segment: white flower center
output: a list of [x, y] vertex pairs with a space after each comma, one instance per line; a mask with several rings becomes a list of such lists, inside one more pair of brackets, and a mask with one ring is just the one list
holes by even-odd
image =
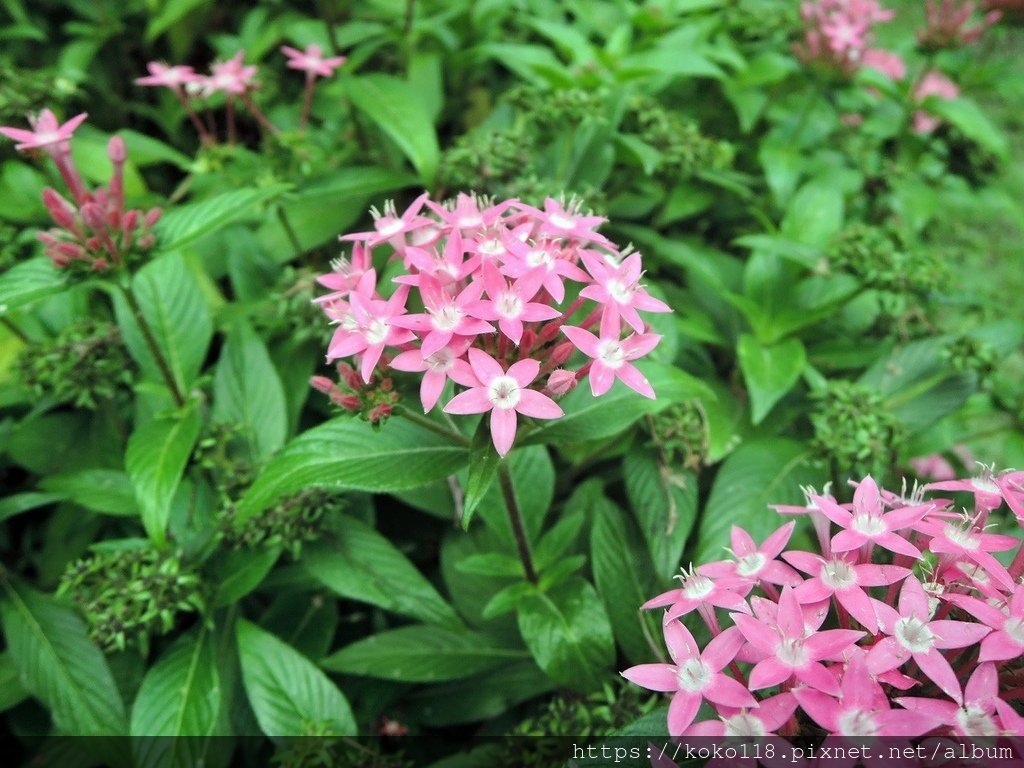
[[404, 228], [404, 223], [401, 219], [389, 217], [384, 217], [375, 222], [375, 227], [380, 235], [386, 237], [390, 237], [400, 232]]
[[620, 368], [626, 361], [626, 353], [619, 341], [615, 340], [608, 340], [600, 342], [597, 352], [597, 358], [608, 367], [614, 370]]
[[59, 142], [62, 139], [58, 131], [45, 131], [47, 132], [37, 133], [36, 132], [34, 142], [38, 144], [51, 144]]
[[513, 409], [519, 402], [521, 395], [521, 391], [518, 382], [510, 376], [499, 376], [493, 380], [488, 387], [488, 397], [495, 408], [506, 410]]
[[371, 321], [364, 334], [365, 339], [369, 345], [374, 345], [383, 343], [388, 335], [389, 329], [388, 324], [382, 319], [376, 318]]
[[546, 250], [540, 249], [528, 251], [526, 258], [526, 262], [530, 267], [534, 267], [542, 265], [550, 267], [553, 261], [551, 256]]
[[858, 709], [851, 709], [841, 712], [837, 718], [838, 732], [846, 736], [876, 736], [881, 735], [881, 727], [876, 717], [871, 713]]
[[489, 238], [480, 243], [479, 248], [481, 252], [490, 255], [499, 255], [505, 253], [506, 250], [502, 242], [496, 238]]
[[495, 309], [499, 315], [507, 319], [516, 319], [521, 315], [524, 309], [524, 302], [514, 293], [510, 291], [506, 291], [501, 293], [495, 303]]
[[884, 522], [881, 518], [872, 515], [864, 514], [858, 514], [853, 517], [852, 526], [853, 530], [866, 536], [878, 536], [886, 531], [886, 526]]
[[963, 709], [959, 710], [957, 714], [957, 722], [966, 736], [999, 736], [999, 730], [990, 715], [978, 708], [968, 705]]
[[767, 558], [759, 552], [755, 552], [739, 558], [737, 561], [737, 571], [738, 575], [746, 577], [751, 577], [755, 576], [760, 572], [767, 562]]
[[411, 235], [410, 240], [412, 245], [419, 246], [433, 242], [437, 237], [439, 233], [438, 229], [432, 226], [427, 227], [414, 231]]
[[452, 331], [459, 325], [463, 317], [463, 313], [459, 308], [452, 304], [447, 304], [436, 310], [430, 310], [433, 325], [437, 330], [444, 331]]
[[678, 668], [677, 679], [680, 689], [692, 693], [697, 693], [703, 690], [711, 683], [713, 673], [709, 667], [699, 659], [690, 659], [683, 662]]
[[612, 279], [607, 286], [607, 290], [612, 299], [618, 303], [623, 304], [629, 304], [632, 300], [634, 290], [632, 286], [618, 279]]
[[821, 580], [825, 585], [834, 590], [842, 590], [857, 584], [857, 576], [855, 570], [846, 560], [834, 559], [824, 564], [821, 573]]
[[725, 736], [760, 737], [766, 736], [767, 732], [762, 722], [757, 718], [747, 713], [743, 713], [721, 719], [725, 726]]
[[576, 225], [576, 220], [575, 218], [559, 214], [553, 214], [548, 217], [551, 224], [559, 229], [568, 230], [572, 230]]
[[1015, 642], [1020, 645], [1024, 646], [1024, 620], [1017, 617], [1010, 617], [1005, 623], [1002, 630]]
[[777, 659], [784, 664], [790, 667], [797, 668], [801, 668], [807, 664], [809, 660], [809, 654], [805, 647], [802, 639], [797, 639], [787, 638], [782, 641], [776, 652]]
[[945, 534], [947, 539], [966, 550], [972, 550], [977, 549], [980, 543], [980, 538], [972, 534], [969, 530], [965, 530], [951, 523], [946, 525], [945, 530]]
[[896, 623], [894, 635], [899, 643], [905, 648], [913, 653], [926, 653], [933, 647], [935, 638], [927, 624], [916, 617], [900, 618]]
[[1000, 494], [1000, 489], [989, 477], [976, 477], [971, 479], [971, 483], [976, 489], [993, 494]]
[[464, 216], [459, 217], [457, 223], [460, 228], [473, 228], [481, 226], [483, 223], [482, 217], [478, 214], [469, 214]]
[[687, 578], [682, 586], [682, 591], [687, 598], [695, 600], [700, 600], [706, 597], [712, 593], [714, 589], [714, 584], [709, 578], [696, 574]]
[[430, 371], [435, 372], [444, 373], [453, 367], [455, 359], [454, 353], [449, 348], [444, 348], [423, 359]]

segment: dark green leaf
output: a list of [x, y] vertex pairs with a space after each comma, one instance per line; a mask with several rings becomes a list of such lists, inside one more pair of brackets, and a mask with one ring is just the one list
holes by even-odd
[[764, 345], [751, 335], [745, 334], [740, 337], [738, 344], [738, 358], [751, 399], [752, 420], [754, 424], [760, 423], [778, 401], [797, 383], [806, 363], [806, 353], [801, 340], [793, 338], [768, 346]]
[[165, 213], [156, 226], [155, 233], [159, 247], [164, 251], [177, 249], [207, 235], [240, 221], [260, 219], [262, 211], [262, 205], [281, 196], [289, 188], [286, 184], [275, 183], [264, 187], [250, 187], [228, 191], [213, 197], [177, 206]]
[[467, 481], [465, 485], [462, 513], [462, 527], [467, 529], [476, 510], [492, 485], [496, 476], [501, 458], [492, 445], [487, 419], [482, 419], [475, 433], [471, 447]]
[[75, 472], [51, 475], [40, 481], [40, 488], [58, 498], [70, 501], [92, 511], [115, 515], [135, 515], [139, 509], [132, 484], [126, 473], [114, 470], [92, 469]]

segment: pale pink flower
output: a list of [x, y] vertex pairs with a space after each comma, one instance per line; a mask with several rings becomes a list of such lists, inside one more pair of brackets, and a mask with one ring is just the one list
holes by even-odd
[[999, 683], [996, 665], [990, 661], [978, 665], [965, 686], [962, 696], [957, 683], [954, 699], [957, 703], [935, 699], [912, 697], [901, 697], [896, 701], [909, 710], [933, 718], [936, 723], [949, 726], [954, 735], [964, 737], [992, 737], [1000, 735], [1003, 729], [997, 717], [997, 704], [1002, 703], [998, 696]]
[[561, 258], [556, 244], [547, 238], [535, 243], [522, 241], [511, 232], [507, 231], [502, 235], [502, 242], [508, 255], [503, 264], [503, 269], [510, 277], [521, 277], [532, 270], [541, 267], [545, 270], [542, 285], [557, 303], [564, 301], [565, 291], [563, 279], [568, 278], [581, 283], [586, 283], [591, 281], [584, 271], [567, 258]]
[[688, 737], [747, 737], [760, 738], [774, 733], [788, 721], [798, 706], [798, 702], [792, 693], [784, 692], [759, 701], [757, 708], [740, 708], [717, 706], [719, 719], [693, 723], [682, 735]]
[[256, 66], [245, 66], [244, 61], [245, 51], [238, 51], [231, 59], [221, 62], [215, 62], [211, 67], [211, 74], [203, 80], [203, 86], [207, 95], [218, 92], [235, 95], [244, 94], [251, 88], [256, 74], [258, 70]]
[[571, 238], [582, 241], [595, 243], [607, 248], [611, 244], [605, 237], [593, 230], [608, 220], [603, 217], [582, 214], [579, 209], [579, 203], [573, 201], [566, 205], [559, 201], [549, 197], [544, 201], [544, 210], [541, 214], [542, 223], [539, 234], [565, 238]]
[[179, 93], [186, 84], [197, 82], [200, 77], [190, 66], [178, 65], [170, 66], [161, 62], [154, 61], [146, 64], [150, 75], [135, 79], [135, 84], [143, 86], [158, 87], [165, 87]]
[[464, 337], [428, 355], [421, 349], [408, 350], [397, 355], [390, 363], [390, 367], [397, 370], [423, 373], [420, 390], [421, 401], [425, 413], [432, 410], [442, 393], [445, 384], [448, 379], [463, 386], [472, 387], [477, 385], [477, 380], [469, 363], [461, 358], [466, 352], [472, 340]]
[[303, 51], [287, 46], [282, 46], [281, 50], [288, 59], [287, 67], [306, 72], [308, 77], [330, 77], [336, 69], [347, 61], [347, 56], [324, 57], [321, 47], [315, 44], [310, 44]]
[[533, 300], [541, 288], [545, 275], [543, 268], [538, 268], [509, 283], [493, 263], [486, 261], [481, 266], [483, 287], [488, 297], [468, 303], [466, 311], [474, 317], [487, 321], [497, 321], [500, 331], [517, 345], [521, 342], [525, 323], [550, 320], [560, 316], [560, 311], [544, 303]]
[[466, 414], [491, 412], [490, 424], [492, 440], [498, 454], [503, 457], [512, 449], [517, 429], [517, 414], [540, 419], [553, 419], [563, 415], [562, 409], [550, 398], [535, 390], [528, 388], [539, 373], [541, 363], [532, 359], [525, 359], [515, 363], [505, 371], [495, 359], [481, 350], [471, 347], [468, 352], [469, 361], [476, 379], [474, 386], [454, 397], [444, 408], [445, 413]]
[[670, 312], [671, 310], [665, 303], [651, 296], [639, 283], [643, 273], [640, 253], [634, 253], [626, 257], [620, 265], [614, 266], [605, 260], [585, 250], [580, 253], [584, 264], [597, 283], [584, 288], [579, 295], [604, 305], [604, 312], [619, 315], [638, 333], [645, 333], [645, 324], [636, 310], [652, 312]]
[[666, 622], [676, 619], [704, 606], [725, 608], [731, 610], [749, 613], [750, 608], [742, 596], [729, 588], [707, 576], [691, 570], [674, 577], [681, 581], [681, 588], [670, 590], [647, 601], [640, 607], [646, 610], [671, 606], [664, 616]]
[[901, 81], [906, 75], [906, 65], [903, 59], [896, 53], [880, 49], [869, 49], [864, 52], [862, 59], [863, 66], [876, 69], [894, 81]]
[[439, 281], [428, 274], [421, 274], [419, 281], [420, 292], [426, 309], [426, 313], [405, 315], [392, 321], [393, 325], [415, 331], [422, 335], [421, 351], [424, 358], [428, 358], [448, 345], [455, 336], [472, 337], [481, 334], [495, 332], [491, 324], [470, 315], [469, 310], [481, 297], [484, 283], [474, 280], [454, 296]]
[[[924, 77], [915, 89], [913, 97], [919, 103], [932, 96], [942, 100], [951, 100], [959, 97], [959, 88], [954, 82], [936, 70], [931, 70]], [[914, 131], [920, 134], [932, 133], [940, 124], [941, 120], [923, 110], [918, 110], [914, 116]]]
[[632, 390], [651, 399], [655, 399], [655, 393], [648, 380], [631, 362], [649, 353], [661, 339], [660, 335], [648, 333], [632, 334], [624, 340], [620, 338], [621, 330], [618, 316], [607, 312], [602, 315], [599, 337], [581, 327], [563, 326], [561, 330], [578, 349], [593, 360], [590, 370], [591, 393], [596, 397], [608, 392], [616, 378]]
[[792, 568], [776, 559], [785, 548], [795, 527], [795, 521], [790, 521], [775, 531], [758, 547], [748, 532], [737, 526], [731, 526], [731, 553], [734, 559], [708, 563], [699, 567], [698, 572], [711, 578], [737, 582], [752, 587], [762, 581], [770, 584], [796, 586], [802, 583], [802, 577]]
[[1007, 589], [1013, 589], [1014, 581], [1004, 566], [995, 559], [991, 552], [1006, 551], [1015, 548], [1020, 544], [1020, 540], [1011, 536], [985, 533], [971, 518], [965, 521], [945, 521], [941, 522], [921, 521], [915, 525], [915, 529], [931, 537], [929, 544], [929, 551], [942, 555], [956, 555], [958, 560], [969, 559], [984, 569], [987, 574], [998, 581]]
[[970, 22], [977, 8], [976, 3], [971, 0], [926, 0], [926, 26], [917, 33], [919, 44], [926, 48], [937, 49], [965, 45], [976, 41], [987, 28], [998, 22], [1002, 14], [997, 9], [986, 13], [979, 22], [971, 26]]
[[727, 629], [709, 642], [703, 652], [699, 651], [691, 633], [679, 621], [670, 621], [664, 625], [664, 635], [673, 664], [645, 664], [632, 667], [621, 673], [623, 677], [649, 690], [674, 693], [669, 707], [668, 718], [669, 733], [673, 736], [680, 736], [692, 724], [703, 699], [716, 704], [737, 708], [758, 706], [756, 701], [743, 684], [721, 672], [735, 657], [744, 640], [735, 627]]
[[357, 240], [363, 242], [368, 249], [387, 241], [399, 251], [405, 244], [404, 235], [430, 223], [429, 219], [418, 214], [429, 197], [426, 192], [413, 201], [400, 217], [397, 213], [394, 201], [390, 200], [385, 203], [382, 212], [372, 206], [370, 212], [374, 222], [375, 232], [360, 232], [343, 235], [338, 240], [345, 241]]
[[415, 338], [411, 332], [395, 325], [391, 322], [405, 313], [405, 304], [409, 288], [401, 285], [388, 300], [367, 298], [362, 294], [354, 292], [350, 295], [349, 315], [351, 324], [342, 324], [332, 339], [328, 350], [327, 361], [358, 354], [362, 355], [360, 370], [363, 380], [368, 383], [385, 347], [403, 344]]
[[0, 133], [17, 142], [15, 149], [19, 151], [27, 151], [35, 149], [46, 149], [53, 154], [52, 146], [62, 147], [70, 141], [75, 130], [87, 117], [87, 113], [79, 114], [61, 125], [51, 110], [43, 109], [38, 116], [29, 118], [33, 130], [27, 130], [10, 127], [0, 127]]
[[1024, 654], [1024, 585], [1016, 584], [1003, 610], [968, 594], [950, 594], [945, 599], [966, 611], [993, 630], [981, 642], [979, 661], [1004, 661], [1018, 658]]

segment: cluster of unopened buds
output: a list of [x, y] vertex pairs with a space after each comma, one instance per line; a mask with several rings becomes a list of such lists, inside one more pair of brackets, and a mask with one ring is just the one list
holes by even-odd
[[805, 27], [804, 40], [794, 46], [795, 54], [805, 63], [818, 65], [850, 75], [876, 54], [871, 47], [874, 25], [891, 20], [894, 14], [891, 10], [883, 9], [877, 0], [816, 0], [802, 3], [801, 14]]
[[925, 27], [918, 31], [918, 42], [924, 48], [934, 50], [959, 47], [977, 41], [984, 31], [998, 21], [1002, 15], [999, 10], [991, 10], [985, 13], [980, 20], [972, 25], [977, 5], [971, 0], [925, 0], [926, 20]]
[[55, 226], [37, 235], [45, 246], [46, 254], [57, 268], [81, 266], [94, 272], [123, 267], [132, 253], [149, 249], [156, 242], [151, 230], [161, 215], [161, 209], [139, 210], [126, 210], [124, 192], [124, 169], [126, 150], [123, 140], [115, 135], [108, 143], [108, 154], [113, 166], [113, 174], [107, 186], [89, 190], [72, 158], [70, 143], [75, 129], [88, 117], [84, 112], [61, 125], [52, 111], [45, 109], [36, 117], [30, 119], [32, 130], [9, 127], [0, 128], [0, 133], [16, 141], [16, 149], [23, 152], [41, 151], [51, 157], [71, 197], [70, 201], [52, 188], [44, 188], [42, 199]]
[[[672, 663], [642, 664], [622, 672], [627, 679], [650, 690], [672, 693], [667, 723], [671, 736], [811, 736], [816, 728], [832, 736], [944, 737], [961, 738], [1024, 735], [1024, 718], [1018, 710], [1024, 691], [1024, 547], [1020, 538], [989, 532], [990, 523], [1007, 516], [1004, 505], [1024, 524], [1024, 471], [986, 472], [977, 478], [934, 482], [909, 494], [887, 492], [868, 477], [857, 484], [852, 503], [840, 503], [830, 495], [807, 492], [807, 507], [778, 506], [778, 513], [810, 516], [819, 552], [786, 550], [797, 521], [787, 523], [759, 543], [739, 527], [732, 528], [732, 559], [703, 565], [682, 575], [680, 587], [649, 600], [645, 609], [665, 608], [663, 628]], [[702, 650], [680, 620], [696, 611], [712, 636]], [[956, 513], [949, 498], [933, 497], [935, 492], [973, 494], [973, 511]], [[694, 722], [704, 701], [714, 708], [717, 718]], [[995, 555], [1016, 552], [1007, 566]]]
[[[338, 326], [328, 346], [327, 361], [356, 356], [362, 381], [369, 382], [375, 370], [387, 368], [423, 374], [419, 393], [425, 413], [435, 408], [449, 379], [464, 390], [449, 400], [443, 410], [451, 414], [490, 413], [490, 433], [498, 454], [505, 456], [514, 442], [519, 416], [551, 420], [564, 414], [555, 401], [587, 377], [594, 397], [607, 393], [616, 379], [645, 397], [654, 398], [653, 388], [633, 362], [650, 352], [661, 338], [649, 330], [639, 312], [670, 312], [668, 305], [650, 295], [640, 283], [643, 272], [640, 254], [621, 249], [595, 230], [606, 219], [582, 213], [578, 203], [546, 199], [543, 211], [513, 199], [498, 203], [463, 194], [449, 204], [438, 204], [422, 194], [400, 216], [392, 203], [374, 212], [374, 231], [343, 235], [342, 241], [354, 241], [351, 259], [334, 262], [334, 271], [318, 279], [331, 293], [316, 299], [329, 319]], [[381, 247], [401, 260], [404, 271], [390, 284], [380, 284], [371, 257]], [[577, 349], [589, 360], [575, 371], [563, 368]]]
[[338, 377], [337, 382], [323, 376], [313, 376], [309, 382], [313, 388], [329, 397], [333, 404], [347, 411], [362, 414], [372, 424], [379, 424], [392, 415], [394, 405], [399, 402], [399, 393], [395, 390], [391, 377], [372, 375], [369, 381], [364, 382], [353, 367], [344, 362], [339, 362], [336, 366]]
[[[209, 74], [196, 73], [190, 66], [150, 62], [147, 66], [150, 75], [136, 79], [136, 85], [167, 88], [175, 95], [188, 115], [201, 141], [206, 144], [216, 143], [216, 127], [211, 113], [207, 109], [204, 120], [197, 111], [194, 100], [204, 103], [218, 94], [224, 94], [225, 101], [228, 142], [236, 141], [235, 98], [240, 101], [264, 130], [275, 135], [281, 132], [265, 115], [252, 98], [256, 85], [257, 66], [244, 64], [244, 51], [240, 51], [228, 60], [212, 63]], [[300, 125], [304, 129], [309, 120], [316, 79], [330, 77], [347, 59], [343, 56], [325, 56], [319, 45], [311, 44], [301, 51], [285, 45], [281, 50], [288, 59], [288, 67], [305, 73], [306, 81]]]

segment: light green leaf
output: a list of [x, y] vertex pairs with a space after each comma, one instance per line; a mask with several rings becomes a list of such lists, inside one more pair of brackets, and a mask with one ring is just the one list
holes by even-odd
[[353, 518], [344, 517], [341, 530], [334, 541], [311, 546], [303, 552], [302, 565], [308, 573], [339, 596], [364, 602], [433, 624], [461, 627], [461, 622], [452, 608], [408, 559], [383, 536], [367, 525]]
[[263, 205], [281, 196], [290, 187], [285, 184], [275, 183], [266, 186], [237, 189], [221, 193], [212, 197], [176, 206], [165, 213], [155, 227], [157, 242], [162, 251], [168, 251], [179, 248], [200, 238], [240, 221], [261, 219]]
[[4, 272], [0, 277], [0, 318], [12, 311], [44, 297], [60, 291], [65, 287], [63, 275], [56, 270], [48, 258], [36, 258], [16, 265]]
[[554, 682], [583, 692], [598, 690], [607, 678], [614, 659], [614, 642], [610, 621], [603, 605], [593, 587], [581, 578], [575, 576], [546, 593], [537, 592], [524, 598], [519, 605], [518, 622], [520, 631], [535, 660]]
[[201, 420], [197, 410], [190, 406], [185, 412], [154, 418], [136, 429], [129, 439], [125, 455], [126, 470], [134, 488], [143, 523], [149, 537], [160, 545], [166, 540], [166, 530], [174, 494], [179, 484], [200, 431]]
[[924, 106], [926, 110], [945, 120], [955, 127], [965, 136], [1001, 160], [1006, 161], [1010, 154], [1009, 144], [1006, 137], [991, 121], [985, 113], [975, 102], [965, 99], [946, 100], [936, 97], [925, 100]]
[[780, 235], [800, 243], [819, 247], [826, 245], [842, 228], [844, 216], [844, 204], [843, 193], [833, 180], [823, 179], [816, 179], [802, 186], [788, 204], [786, 213], [780, 227]]
[[19, 672], [15, 667], [8, 651], [0, 652], [0, 713], [15, 706], [28, 697], [29, 693], [21, 684]]
[[461, 524], [466, 530], [477, 508], [484, 499], [496, 476], [501, 459], [492, 445], [487, 419], [481, 419], [473, 438], [471, 447], [467, 481], [465, 485]]
[[751, 399], [752, 420], [754, 424], [760, 423], [778, 401], [797, 383], [806, 363], [806, 352], [800, 339], [793, 338], [771, 345], [764, 345], [751, 335], [743, 333], [738, 342], [738, 358]]
[[0, 615], [11, 663], [18, 672], [21, 684], [47, 707], [58, 730], [65, 734], [77, 736], [124, 735], [127, 730], [125, 709], [112, 674], [102, 653], [88, 638], [84, 621], [72, 610], [31, 589], [3, 581]]
[[454, 445], [432, 431], [401, 418], [393, 418], [377, 431], [366, 421], [341, 417], [306, 432], [289, 443], [282, 452], [271, 461], [241, 501], [238, 510], [239, 521], [243, 521], [265, 509], [282, 496], [312, 487], [388, 492], [413, 488], [454, 473], [468, 462], [469, 452], [465, 447]]
[[40, 488], [58, 498], [70, 501], [92, 511], [115, 515], [133, 515], [137, 513], [138, 507], [131, 481], [124, 472], [101, 469], [90, 469], [76, 472], [51, 475], [40, 480]]
[[347, 646], [323, 660], [320, 664], [329, 671], [406, 682], [434, 682], [460, 679], [476, 675], [506, 664], [529, 657], [527, 652], [519, 649], [498, 647], [493, 638], [476, 632], [452, 630], [434, 626], [416, 625], [378, 633]]
[[153, 41], [166, 31], [174, 27], [188, 15], [204, 4], [204, 0], [167, 0], [158, 5], [159, 12], [152, 15], [147, 26], [145, 37], [147, 41]]
[[297, 737], [305, 735], [355, 736], [357, 729], [349, 703], [331, 680], [311, 662], [292, 647], [248, 621], [240, 620], [235, 628], [243, 681], [249, 702], [263, 733], [271, 737]]
[[384, 74], [372, 74], [349, 78], [345, 84], [345, 91], [355, 107], [374, 123], [395, 142], [417, 170], [424, 186], [429, 186], [432, 182], [440, 160], [440, 151], [436, 133], [429, 112], [410, 84], [402, 80]]
[[214, 376], [214, 402], [212, 412], [215, 421], [236, 424], [242, 427], [256, 465], [267, 459], [284, 444], [287, 436], [287, 407], [283, 386], [264, 343], [247, 324], [238, 323], [232, 330], [222, 350]]

